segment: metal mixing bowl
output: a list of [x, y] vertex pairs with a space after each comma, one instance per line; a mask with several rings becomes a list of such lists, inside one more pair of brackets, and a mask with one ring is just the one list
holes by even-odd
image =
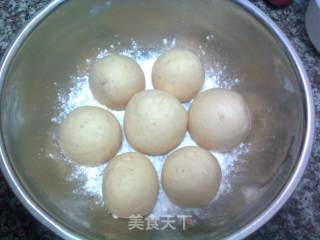
[[[3, 59], [0, 72], [1, 92], [1, 168], [12, 189], [27, 208], [37, 219], [59, 235], [68, 239], [242, 239], [258, 229], [276, 213], [291, 195], [302, 176], [308, 161], [312, 144], [314, 127], [314, 111], [309, 81], [299, 58], [286, 37], [272, 21], [250, 3], [243, 0], [230, 1], [144, 0], [111, 0], [71, 1], [55, 0], [39, 13], [21, 32]], [[162, 191], [154, 215], [184, 213], [192, 214], [193, 222], [184, 232], [179, 226], [177, 230], [153, 231], [128, 231], [128, 221], [115, 219], [105, 210], [100, 193], [101, 173], [105, 165], [98, 168], [87, 168], [76, 165], [63, 157], [57, 143], [59, 124], [67, 112], [80, 105], [91, 104], [97, 105], [88, 91], [88, 71], [93, 62], [111, 52], [119, 52], [135, 57], [142, 66], [150, 84], [150, 67], [160, 53], [173, 46], [190, 48], [200, 56], [206, 69], [206, 88], [219, 87], [234, 89], [244, 96], [249, 105], [254, 117], [253, 129], [247, 141], [230, 153], [215, 153], [222, 167], [223, 175], [222, 186], [218, 195], [209, 205], [200, 209], [181, 210], [169, 204]], [[160, 173], [164, 157], [156, 157], [151, 159]], [[193, 144], [187, 135], [183, 145]], [[125, 142], [121, 151], [131, 150]], [[122, 119], [123, 113], [117, 112], [117, 118]]]

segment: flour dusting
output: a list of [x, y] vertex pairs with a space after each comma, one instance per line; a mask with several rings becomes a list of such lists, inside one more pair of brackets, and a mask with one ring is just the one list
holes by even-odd
[[[57, 130], [59, 125], [69, 112], [78, 107], [87, 105], [105, 108], [94, 99], [89, 88], [89, 69], [94, 62], [109, 55], [109, 49], [114, 49], [116, 45], [121, 46], [121, 41], [111, 45], [106, 49], [101, 49], [95, 59], [84, 59], [87, 65], [84, 71], [78, 71], [70, 77], [72, 87], [67, 92], [63, 91], [59, 91], [58, 96], [58, 114], [51, 119], [57, 129], [51, 133], [53, 138], [57, 142]], [[103, 172], [107, 166], [107, 163], [97, 167], [91, 167], [81, 166], [64, 159], [71, 165], [72, 169], [71, 173], [67, 180], [76, 183], [77, 188], [73, 190], [76, 195], [92, 197], [97, 205], [103, 206], [102, 189]], [[230, 174], [236, 166], [239, 156], [247, 152], [250, 147], [246, 144], [242, 144], [232, 152], [224, 153], [213, 153], [218, 160], [222, 170], [222, 183], [218, 193], [214, 201], [230, 191], [230, 186], [229, 182]], [[162, 52], [151, 51], [147, 51], [140, 47], [138, 43], [133, 39], [131, 39], [131, 47], [121, 52], [121, 54], [134, 58], [142, 68], [144, 72], [146, 80], [146, 89], [152, 89], [151, 73], [153, 64]], [[221, 80], [226, 72], [226, 67], [217, 63], [216, 65], [204, 65], [206, 74], [205, 83], [202, 90], [219, 87], [229, 89], [240, 83], [238, 78], [227, 82]], [[164, 192], [162, 187], [160, 187], [159, 197], [156, 205], [152, 213], [152, 217], [157, 217], [167, 214], [182, 214], [186, 211], [175, 206], [171, 203]], [[159, 180], [162, 168], [167, 155], [161, 156], [148, 156], [152, 162], [158, 174]], [[124, 136], [123, 141], [119, 154], [135, 150], [129, 144]], [[180, 146], [197, 146], [191, 138], [188, 132]], [[166, 47], [170, 46], [174, 47], [176, 43], [176, 39], [164, 38], [161, 43]], [[124, 111], [111, 111], [119, 121], [123, 125]], [[208, 35], [205, 40], [214, 41], [214, 35]], [[202, 209], [195, 209], [191, 211], [197, 214], [201, 214]], [[190, 106], [190, 102], [183, 105], [187, 111]], [[206, 51], [205, 46], [199, 46], [203, 51], [204, 55]], [[52, 154], [48, 153], [49, 158]]]

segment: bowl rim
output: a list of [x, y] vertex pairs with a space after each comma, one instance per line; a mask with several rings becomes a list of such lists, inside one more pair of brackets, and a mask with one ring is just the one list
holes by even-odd
[[[302, 90], [304, 91], [306, 108], [306, 118], [305, 137], [301, 152], [297, 164], [285, 185], [268, 207], [261, 212], [254, 220], [248, 223], [232, 234], [224, 239], [231, 240], [236, 240], [243, 239], [256, 231], [272, 218], [280, 209], [290, 197], [296, 188], [302, 177], [307, 166], [312, 149], [314, 139], [315, 123], [315, 114], [312, 91], [309, 79], [302, 62], [298, 54], [287, 37], [273, 21], [261, 10], [247, 0], [233, 0], [233, 2], [255, 17], [279, 42], [286, 53], [301, 81]], [[24, 206], [35, 218], [52, 231], [64, 239], [79, 240], [84, 238], [57, 221], [52, 217], [33, 200], [30, 194], [24, 188], [10, 163], [10, 159], [5, 146], [2, 132], [1, 131], [0, 144], [0, 167], [4, 176], [10, 187]], [[0, 98], [2, 98], [3, 87], [6, 75], [11, 62], [23, 43], [29, 35], [43, 19], [68, 0], [53, 0], [35, 15], [22, 29], [17, 35], [15, 39], [7, 49], [0, 63]]]

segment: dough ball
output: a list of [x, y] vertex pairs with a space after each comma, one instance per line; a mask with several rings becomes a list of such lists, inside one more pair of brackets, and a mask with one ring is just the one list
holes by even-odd
[[160, 155], [168, 152], [177, 146], [183, 139], [185, 135], [187, 127], [187, 114], [180, 102], [175, 98], [167, 93], [157, 90], [148, 90], [136, 94], [130, 101], [126, 109], [124, 124], [125, 133], [130, 144], [137, 150], [144, 153], [152, 155]]
[[162, 172], [162, 183], [165, 191], [170, 200], [177, 205], [183, 208], [196, 208], [208, 204], [218, 192], [222, 176], [219, 164], [215, 157], [208, 151], [199, 147], [190, 147], [181, 148], [170, 154], [165, 163]]
[[123, 110], [126, 106], [131, 97], [136, 93], [145, 89], [145, 79], [144, 74], [142, 70], [138, 64], [132, 59], [126, 56], [120, 55], [111, 55], [99, 61], [93, 66], [90, 76], [90, 87], [92, 92], [94, 96], [100, 103], [105, 105], [109, 108], [117, 110]]
[[192, 103], [189, 113], [189, 130], [192, 137], [199, 145], [207, 149], [218, 151], [228, 151], [234, 148], [247, 138], [251, 128], [251, 115], [248, 107], [242, 96], [235, 92], [230, 90], [218, 89], [210, 89], [198, 95]]
[[60, 128], [60, 144], [63, 154], [72, 160], [84, 165], [94, 166], [102, 163], [102, 162], [111, 158], [116, 154], [121, 144], [121, 129], [119, 124], [115, 117], [108, 111], [101, 108], [89, 106], [79, 107], [70, 113], [63, 122]]
[[140, 153], [133, 152], [122, 154], [111, 160], [106, 169], [103, 181], [103, 198], [110, 212], [121, 218], [128, 218], [132, 215], [140, 215], [144, 216], [151, 212], [155, 205], [157, 199], [159, 188], [157, 173], [149, 159]]
[[167, 52], [160, 56], [155, 63], [152, 70], [152, 79], [154, 88], [167, 92], [174, 96], [183, 102], [190, 100], [197, 95], [201, 88], [204, 82], [204, 70], [200, 61], [198, 57], [192, 52], [188, 50], [182, 49], [174, 49]]

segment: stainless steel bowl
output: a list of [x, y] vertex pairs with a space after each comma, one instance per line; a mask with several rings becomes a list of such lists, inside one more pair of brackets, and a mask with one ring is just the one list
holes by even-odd
[[[59, 235], [67, 239], [237, 239], [242, 239], [258, 229], [280, 209], [293, 192], [302, 176], [308, 161], [312, 145], [314, 128], [314, 111], [309, 81], [299, 57], [286, 37], [273, 22], [249, 2], [242, 0], [231, 1], [143, 0], [114, 0], [71, 1], [55, 0], [39, 13], [20, 33], [4, 57], [0, 71], [1, 93], [1, 168], [8, 182], [20, 200], [37, 219]], [[206, 69], [206, 88], [213, 87], [232, 88], [244, 95], [254, 116], [254, 127], [249, 139], [238, 148], [228, 154], [215, 153], [223, 168], [223, 185], [219, 194], [210, 205], [201, 209], [179, 210], [170, 205], [161, 192], [155, 214], [168, 213], [188, 213], [193, 215], [193, 223], [185, 232], [181, 229], [161, 231], [128, 231], [128, 221], [115, 219], [106, 211], [101, 199], [99, 188], [103, 166], [95, 169], [83, 168], [64, 159], [57, 143], [58, 124], [68, 111], [77, 106], [85, 104], [96, 104], [87, 88], [88, 70], [95, 60], [111, 52], [120, 52], [135, 57], [144, 68], [150, 84], [150, 65], [159, 54], [172, 46], [191, 48], [200, 55]], [[164, 157], [159, 156], [152, 161], [160, 172]], [[192, 143], [187, 136], [183, 145]], [[122, 152], [131, 148], [125, 143]], [[124, 113], [118, 112], [117, 116], [120, 120]]]

